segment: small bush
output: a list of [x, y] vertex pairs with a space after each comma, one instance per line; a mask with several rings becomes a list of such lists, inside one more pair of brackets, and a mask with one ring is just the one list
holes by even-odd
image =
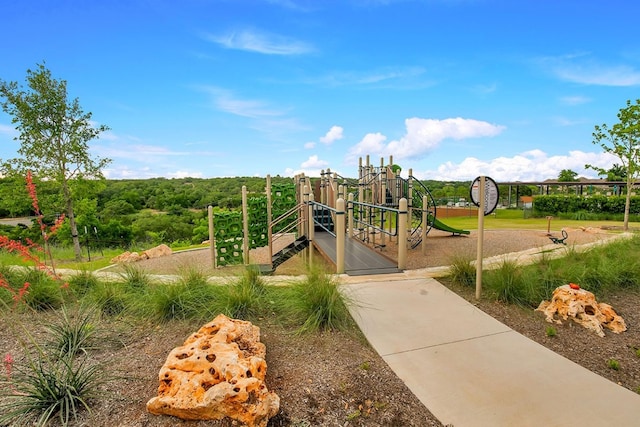
[[124, 283], [120, 282], [107, 282], [100, 283], [86, 294], [85, 299], [91, 304], [97, 307], [102, 314], [110, 316], [117, 316], [122, 314], [130, 308], [130, 292]]
[[138, 291], [138, 292], [147, 290], [147, 289], [151, 283], [151, 278], [149, 274], [143, 269], [137, 266], [130, 264], [124, 264], [123, 271], [120, 276], [127, 288], [134, 291]]
[[220, 287], [204, 284], [194, 284], [195, 282], [181, 280], [177, 283], [173, 284], [163, 284], [152, 287], [148, 296], [143, 301], [139, 301], [144, 308], [138, 311], [143, 312], [150, 309], [153, 316], [161, 321], [165, 321], [175, 319], [210, 319], [214, 313]]
[[88, 291], [98, 286], [99, 280], [92, 271], [86, 270], [81, 270], [70, 277], [68, 281], [70, 288], [76, 295], [81, 296], [85, 295]]
[[498, 269], [488, 271], [484, 276], [484, 284], [487, 290], [493, 294], [496, 299], [504, 302], [522, 305], [530, 305], [534, 304], [532, 293], [528, 288], [528, 284], [516, 262], [505, 260]]
[[9, 357], [5, 358], [6, 375], [0, 377], [0, 425], [32, 425], [45, 426], [57, 419], [56, 425], [66, 426], [77, 418], [80, 411], [89, 409], [90, 401], [102, 394], [104, 384], [114, 379], [103, 362], [97, 363], [87, 352], [104, 341], [101, 337], [94, 336], [99, 319], [94, 316], [95, 310], [90, 308], [82, 308], [72, 314], [65, 309], [60, 312], [56, 321], [47, 327], [49, 341], [42, 347], [30, 333], [22, 339], [25, 357], [16, 361]]
[[313, 332], [319, 330], [341, 330], [346, 328], [351, 321], [348, 305], [352, 303], [350, 299], [341, 294], [338, 288], [338, 284], [332, 276], [318, 269], [310, 268], [305, 280], [294, 284], [290, 287], [290, 295], [285, 301], [286, 309], [290, 314], [291, 318], [301, 323], [300, 332]]
[[546, 335], [549, 337], [554, 337], [557, 335], [557, 331], [555, 327], [551, 326], [547, 326], [546, 329]]
[[449, 271], [449, 278], [454, 282], [467, 287], [471, 287], [475, 286], [476, 276], [476, 268], [469, 259], [461, 256], [457, 256], [452, 259]]
[[224, 294], [221, 296], [223, 305], [221, 311], [231, 318], [249, 318], [258, 314], [265, 307], [265, 301], [264, 297], [266, 292], [264, 282], [257, 269], [252, 266], [248, 266], [245, 270], [240, 278], [234, 283], [224, 288]]
[[610, 359], [608, 360], [607, 361], [607, 366], [611, 369], [618, 371], [619, 370], [621, 366], [619, 361], [615, 359]]
[[179, 270], [179, 276], [178, 283], [192, 288], [204, 286], [208, 284], [207, 276], [200, 270], [194, 267], [184, 267]]
[[24, 302], [30, 307], [37, 310], [57, 309], [61, 307], [64, 301], [60, 283], [49, 276], [44, 271], [32, 269], [28, 269], [24, 274], [21, 279], [22, 284], [29, 284], [27, 291], [24, 295]]
[[50, 360], [41, 355], [26, 366], [17, 365], [11, 383], [3, 385], [2, 398], [0, 405], [0, 423], [20, 425], [34, 423], [40, 426], [46, 425], [55, 418], [65, 427], [76, 418], [81, 409], [89, 410], [89, 399], [99, 395], [99, 386], [107, 381], [104, 372], [99, 364], [91, 364], [86, 356], [79, 359], [68, 357]]
[[47, 326], [49, 340], [46, 347], [51, 349], [53, 354], [60, 358], [68, 357], [72, 357], [81, 353], [86, 353], [97, 346], [94, 336], [96, 332], [96, 326], [98, 319], [94, 308], [88, 308], [82, 307], [74, 313], [70, 313], [65, 306], [58, 312], [58, 317], [52, 324]]

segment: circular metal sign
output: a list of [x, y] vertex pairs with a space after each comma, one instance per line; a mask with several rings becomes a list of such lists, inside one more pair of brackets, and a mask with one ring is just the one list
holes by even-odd
[[[498, 186], [494, 180], [489, 177], [485, 177], [485, 190], [484, 213], [485, 216], [493, 212], [497, 208], [499, 196]], [[477, 177], [472, 183], [470, 189], [470, 197], [472, 201], [476, 206], [480, 207], [480, 181], [481, 177]]]

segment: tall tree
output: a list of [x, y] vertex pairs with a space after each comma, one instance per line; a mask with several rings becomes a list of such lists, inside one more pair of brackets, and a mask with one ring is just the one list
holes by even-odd
[[72, 236], [75, 255], [79, 261], [82, 257], [74, 211], [74, 201], [73, 182], [88, 179], [103, 179], [102, 170], [112, 160], [105, 158], [94, 158], [90, 156], [88, 142], [99, 137], [108, 127], [104, 125], [94, 127], [91, 121], [92, 114], [83, 111], [77, 98], [69, 99], [67, 93], [67, 81], [53, 79], [51, 73], [43, 63], [37, 65], [36, 70], [27, 70], [26, 82], [29, 89], [25, 89], [16, 82], [7, 82], [0, 79], [0, 94], [3, 111], [12, 116], [12, 121], [19, 133], [15, 139], [21, 142], [18, 153], [21, 157], [9, 160], [2, 165], [6, 174], [11, 171], [23, 174], [29, 169], [40, 178], [54, 181], [59, 184]]
[[558, 181], [563, 182], [572, 182], [577, 181], [577, 177], [578, 175], [575, 171], [568, 169], [564, 169], [559, 173], [558, 180]]
[[[629, 99], [626, 103], [626, 107], [620, 109], [617, 115], [619, 122], [610, 127], [605, 124], [598, 126], [596, 124], [592, 143], [600, 145], [605, 152], [612, 154], [620, 159], [625, 174], [626, 186], [626, 198], [624, 216], [624, 231], [628, 230], [630, 203], [632, 190], [640, 175], [640, 99], [637, 99], [633, 105]], [[601, 168], [590, 165], [585, 166], [594, 169], [598, 171], [602, 174], [607, 174], [607, 171]]]

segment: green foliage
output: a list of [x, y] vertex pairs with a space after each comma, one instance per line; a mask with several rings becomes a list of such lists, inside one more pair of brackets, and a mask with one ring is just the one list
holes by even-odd
[[57, 183], [61, 200], [70, 222], [76, 258], [82, 258], [77, 238], [77, 228], [75, 223], [74, 200], [95, 186], [85, 184], [85, 179], [102, 179], [102, 169], [110, 163], [110, 159], [91, 158], [88, 143], [109, 128], [103, 125], [97, 127], [93, 126], [91, 113], [84, 113], [77, 98], [72, 100], [68, 98], [66, 81], [54, 79], [44, 64], [38, 64], [35, 70], [27, 70], [27, 90], [19, 86], [17, 82], [7, 82], [0, 80], [0, 94], [3, 111], [10, 115], [19, 133], [20, 148], [18, 150], [19, 157], [9, 160], [3, 168], [6, 176], [15, 171], [22, 175], [31, 170], [39, 179]]
[[569, 169], [564, 169], [559, 173], [558, 180], [558, 181], [565, 182], [570, 182], [577, 181], [577, 177], [578, 175], [576, 172]]
[[221, 297], [223, 305], [221, 311], [228, 316], [234, 318], [248, 318], [256, 316], [265, 306], [265, 298], [266, 291], [264, 281], [260, 275], [258, 269], [254, 266], [247, 266], [242, 275], [236, 282], [223, 288], [225, 291]]
[[[629, 215], [630, 213], [629, 206], [632, 190], [640, 175], [640, 99], [637, 99], [634, 105], [629, 99], [626, 103], [626, 107], [621, 108], [617, 115], [619, 122], [610, 127], [605, 124], [598, 126], [596, 124], [593, 134], [593, 143], [600, 146], [605, 152], [615, 156], [620, 159], [626, 180], [626, 201], [624, 213], [624, 231], [628, 230]], [[607, 172], [599, 167], [590, 165], [585, 166], [599, 171], [600, 175]]]
[[547, 326], [546, 329], [546, 335], [549, 337], [554, 337], [557, 335], [557, 331], [555, 327], [551, 326]]
[[621, 366], [619, 361], [615, 359], [612, 358], [607, 360], [607, 365], [610, 369], [618, 371], [619, 370]]
[[195, 319], [208, 320], [214, 317], [216, 308], [220, 303], [221, 287], [208, 284], [206, 276], [193, 268], [182, 271], [177, 282], [169, 284], [157, 284], [151, 287], [149, 296], [139, 303], [143, 304], [137, 310], [143, 312], [151, 309], [151, 315], [162, 321], [166, 321], [174, 319]]
[[83, 409], [90, 410], [88, 402], [90, 398], [98, 395], [100, 384], [106, 381], [104, 372], [99, 364], [91, 364], [88, 358], [77, 359], [73, 358], [63, 358], [51, 360], [44, 357], [40, 357], [30, 362], [29, 366], [25, 368], [21, 367], [16, 370], [15, 378], [11, 385], [4, 386], [13, 393], [5, 392], [0, 407], [0, 423], [8, 423], [25, 424], [30, 421], [34, 422], [40, 426], [47, 425], [51, 420], [56, 419], [64, 426], [76, 419], [79, 411]]
[[123, 264], [123, 270], [120, 274], [120, 277], [124, 284], [126, 289], [137, 292], [144, 292], [151, 284], [151, 278], [148, 272], [147, 272], [141, 267], [131, 264]]
[[475, 286], [476, 278], [476, 267], [472, 264], [470, 259], [458, 255], [453, 258], [450, 264], [448, 277], [454, 282], [467, 287]]
[[123, 314], [130, 310], [131, 302], [134, 297], [130, 295], [131, 291], [124, 282], [99, 282], [97, 286], [90, 289], [90, 291], [85, 295], [84, 300], [88, 301], [99, 309], [102, 314], [109, 316], [118, 316]]
[[81, 353], [85, 354], [89, 351], [97, 347], [96, 332], [96, 326], [99, 320], [94, 307], [82, 307], [72, 314], [64, 305], [57, 313], [57, 317], [51, 324], [46, 327], [49, 339], [46, 344], [46, 348], [51, 349], [51, 354], [58, 358], [71, 358]]
[[98, 363], [87, 352], [93, 349], [93, 345], [103, 342], [100, 336], [95, 335], [97, 318], [93, 309], [82, 309], [72, 315], [64, 308], [55, 322], [47, 327], [48, 342], [42, 347], [29, 333], [20, 339], [26, 352], [26, 359], [16, 360], [5, 358], [5, 365], [9, 365], [6, 375], [0, 378], [0, 425], [50, 425], [55, 420], [61, 425], [66, 426], [77, 420], [79, 412], [83, 410], [90, 410], [89, 404], [92, 398], [98, 397], [102, 391], [102, 387], [113, 378], [107, 371], [103, 362]]
[[85, 295], [89, 291], [94, 288], [98, 286], [99, 280], [94, 273], [86, 269], [82, 269], [71, 276], [68, 281], [69, 286], [73, 293], [80, 296]]
[[305, 279], [292, 285], [289, 289], [290, 293], [284, 301], [286, 311], [292, 319], [303, 324], [298, 332], [312, 332], [320, 330], [338, 330], [345, 329], [351, 322], [348, 306], [352, 301], [340, 293], [336, 279], [332, 276], [318, 269], [310, 268]]
[[539, 288], [535, 287], [529, 277], [524, 274], [522, 269], [518, 267], [517, 263], [513, 261], [504, 260], [500, 266], [494, 270], [489, 270], [483, 277], [483, 287], [494, 296], [497, 300], [513, 304], [535, 306], [540, 302], [540, 295]]
[[20, 279], [20, 282], [29, 284], [28, 290], [24, 295], [24, 302], [30, 307], [37, 310], [59, 309], [63, 304], [64, 300], [61, 287], [64, 284], [55, 280], [42, 270], [28, 269]]
[[[583, 218], [574, 217], [573, 219], [590, 219], [601, 218], [607, 219], [606, 214], [610, 217], [614, 215], [623, 215], [625, 210], [625, 197], [617, 196], [613, 196], [595, 195], [587, 197], [572, 195], [539, 195], [534, 197], [534, 213], [536, 216], [555, 215], [562, 213], [568, 213], [574, 216], [578, 213], [582, 212]], [[633, 215], [640, 215], [640, 196], [632, 196], [630, 199], [630, 206], [629, 213]]]

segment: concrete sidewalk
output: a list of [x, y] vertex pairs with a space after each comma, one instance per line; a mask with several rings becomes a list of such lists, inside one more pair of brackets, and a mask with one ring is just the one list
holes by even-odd
[[357, 302], [357, 307], [351, 307], [352, 315], [371, 344], [393, 370], [425, 405], [443, 424], [458, 427], [505, 427], [640, 426], [640, 396], [578, 365], [519, 334], [475, 307], [432, 278], [400, 278], [376, 276], [344, 284], [341, 290]]

